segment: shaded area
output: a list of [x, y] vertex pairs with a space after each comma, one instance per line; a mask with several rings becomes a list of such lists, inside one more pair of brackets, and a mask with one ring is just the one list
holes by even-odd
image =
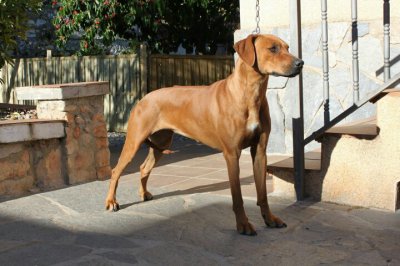
[[[148, 202], [127, 207], [116, 213], [110, 213], [99, 209], [97, 205], [107, 187], [107, 182], [94, 182], [67, 189], [35, 195], [6, 202], [0, 203], [0, 265], [118, 265], [122, 263], [133, 264], [172, 265], [283, 265], [298, 265], [299, 260], [305, 265], [314, 265], [323, 263], [338, 264], [394, 265], [400, 263], [400, 255], [398, 251], [400, 247], [400, 214], [396, 214], [362, 209], [356, 209], [335, 205], [308, 202], [296, 204], [274, 197], [270, 198], [272, 210], [289, 224], [285, 229], [269, 229], [265, 227], [254, 199], [244, 200], [248, 216], [256, 228], [259, 236], [249, 237], [240, 235], [235, 232], [235, 221], [229, 197], [207, 193], [165, 197]], [[126, 188], [122, 188], [121, 201], [129, 201]], [[193, 186], [194, 192], [200, 188]]]

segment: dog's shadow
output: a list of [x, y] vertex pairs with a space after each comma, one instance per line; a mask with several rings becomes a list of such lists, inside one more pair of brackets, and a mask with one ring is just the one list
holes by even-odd
[[[190, 195], [188, 194], [205, 193], [219, 191], [227, 189], [231, 188], [230, 187], [230, 182], [228, 181], [224, 181], [222, 182], [205, 185], [203, 185], [183, 190], [179, 190], [173, 191], [168, 192], [157, 195], [153, 195], [153, 201], [156, 200], [166, 198], [173, 196]], [[245, 184], [250, 184], [254, 183], [254, 181], [253, 176], [247, 176], [249, 177], [241, 178], [240, 180], [242, 185]], [[124, 209], [129, 207], [144, 202], [142, 201], [136, 201], [136, 202], [124, 204], [120, 205], [120, 209]]]

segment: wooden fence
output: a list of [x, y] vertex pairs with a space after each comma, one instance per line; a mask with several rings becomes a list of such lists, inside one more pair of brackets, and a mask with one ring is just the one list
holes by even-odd
[[13, 66], [7, 65], [1, 70], [1, 75], [4, 82], [0, 89], [0, 102], [4, 102], [24, 104], [36, 104], [33, 102], [17, 101], [14, 95], [14, 87], [48, 84], [97, 81], [110, 81], [110, 94], [104, 97], [105, 115], [109, 131], [126, 131], [126, 126], [130, 111], [134, 104], [144, 96], [148, 91], [172, 85], [206, 85], [230, 75], [234, 64], [233, 57], [193, 56], [148, 55], [144, 45], [137, 54], [113, 56], [97, 56], [36, 58], [16, 59]]
[[149, 61], [149, 89], [151, 90], [176, 85], [208, 85], [218, 80], [226, 78], [232, 71], [234, 66], [233, 56], [204, 56], [184, 55], [186, 56], [178, 55], [151, 55]]

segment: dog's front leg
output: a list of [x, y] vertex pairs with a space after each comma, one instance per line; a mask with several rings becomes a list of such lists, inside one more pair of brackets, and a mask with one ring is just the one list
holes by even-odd
[[239, 160], [239, 156], [240, 152], [224, 152], [224, 155], [227, 165], [231, 191], [233, 203], [233, 210], [236, 216], [237, 230], [240, 234], [251, 235], [256, 235], [256, 232], [252, 224], [250, 224], [244, 210], [243, 201], [241, 191], [239, 175], [240, 175]]
[[266, 154], [266, 146], [268, 139], [266, 131], [260, 135], [259, 142], [251, 146], [251, 153], [253, 165], [254, 178], [256, 187], [257, 195], [257, 205], [260, 206], [262, 216], [266, 225], [269, 227], [274, 227], [279, 228], [286, 227], [286, 224], [278, 217], [273, 215], [270, 210], [267, 197], [266, 180], [266, 167], [267, 163]]

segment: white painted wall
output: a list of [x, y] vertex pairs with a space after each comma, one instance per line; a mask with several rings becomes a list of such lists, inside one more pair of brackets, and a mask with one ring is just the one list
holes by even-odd
[[[289, 0], [259, 0], [260, 6], [260, 27], [264, 27], [268, 28], [280, 26], [285, 26], [289, 24]], [[328, 0], [328, 21], [330, 22], [351, 21], [351, 0]], [[360, 0], [358, 3], [358, 11], [359, 21], [364, 21], [375, 20], [383, 17], [383, 0]], [[301, 0], [302, 12], [302, 21], [303, 25], [313, 24], [321, 22], [321, 5], [319, 0]], [[241, 29], [254, 29], [256, 25], [255, 18], [256, 12], [255, 5], [257, 0], [240, 0], [240, 25]], [[400, 18], [400, 0], [390, 0], [392, 18], [396, 17]]]

